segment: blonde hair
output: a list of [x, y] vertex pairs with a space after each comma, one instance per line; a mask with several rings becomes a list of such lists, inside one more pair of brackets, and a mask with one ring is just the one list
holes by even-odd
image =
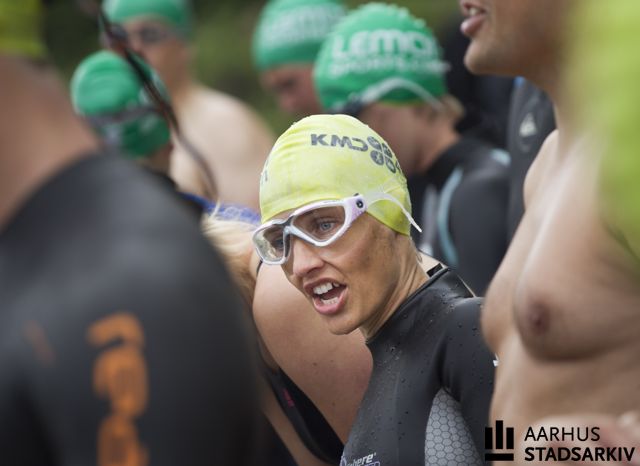
[[252, 233], [255, 228], [252, 224], [239, 220], [229, 220], [220, 218], [215, 212], [205, 217], [202, 222], [202, 230], [205, 236], [222, 255], [231, 274], [243, 297], [250, 307], [253, 300], [256, 281], [255, 274], [250, 269], [251, 258], [253, 252]]

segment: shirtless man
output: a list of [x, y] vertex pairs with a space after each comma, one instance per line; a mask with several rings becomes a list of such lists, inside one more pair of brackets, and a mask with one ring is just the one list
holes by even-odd
[[[637, 337], [640, 326], [640, 289], [637, 285], [638, 264], [622, 239], [625, 232], [617, 225], [605, 222], [599, 202], [598, 164], [586, 157], [583, 136], [575, 131], [560, 88], [565, 40], [563, 34], [575, 3], [571, 0], [462, 0], [461, 5], [468, 18], [462, 25], [462, 31], [472, 39], [464, 61], [473, 72], [523, 76], [544, 90], [554, 103], [558, 129], [546, 141], [528, 174], [524, 188], [525, 214], [508, 251], [488, 291], [482, 322], [484, 335], [499, 360], [491, 417], [515, 428], [516, 441], [522, 440], [528, 427], [542, 417], [573, 414], [587, 411], [616, 416], [639, 406], [640, 341]], [[516, 459], [521, 459], [523, 451], [516, 451]]]
[[[105, 0], [104, 6], [107, 16], [122, 26], [127, 33], [134, 49], [144, 57], [159, 74], [167, 86], [184, 133], [187, 138], [204, 157], [214, 177], [219, 201], [238, 204], [257, 209], [259, 174], [273, 142], [273, 135], [257, 115], [245, 105], [230, 96], [207, 88], [196, 81], [190, 70], [193, 48], [189, 43], [191, 31], [191, 18], [188, 0]], [[214, 197], [214, 189], [202, 174], [198, 166], [180, 145], [176, 144], [172, 160], [172, 176], [181, 188], [192, 193], [210, 198]]]

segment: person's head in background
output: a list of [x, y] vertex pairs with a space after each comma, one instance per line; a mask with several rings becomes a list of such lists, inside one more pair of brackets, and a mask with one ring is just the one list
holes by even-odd
[[[157, 108], [136, 72], [128, 62], [115, 53], [108, 51], [101, 51], [91, 55], [82, 61], [75, 71], [71, 81], [71, 95], [73, 104], [78, 114], [84, 117], [104, 142], [105, 145], [116, 148], [120, 153], [146, 167], [168, 175], [172, 147], [169, 126]], [[165, 88], [158, 76], [146, 63], [138, 59], [141, 68], [164, 96], [168, 100]]]
[[431, 31], [423, 21], [411, 15], [405, 8], [381, 3], [370, 3], [348, 14], [333, 30], [323, 45], [316, 61], [314, 72], [315, 86], [325, 112], [349, 114], [356, 117], [380, 134], [394, 151], [406, 176], [424, 173], [438, 155], [458, 139], [454, 126], [464, 112], [458, 101], [447, 93], [444, 77], [447, 65], [442, 62], [439, 46]]
[[190, 66], [192, 58], [192, 50], [189, 42], [192, 34], [192, 12], [190, 0], [103, 0], [103, 8], [109, 20], [121, 26], [126, 34], [133, 49], [148, 62], [153, 69], [157, 71], [173, 97], [192, 81]]
[[314, 88], [312, 75], [314, 62], [322, 43], [333, 27], [347, 11], [340, 0], [270, 0], [262, 11], [253, 38], [253, 48], [254, 62], [259, 71], [263, 86], [276, 97], [279, 106], [283, 111], [298, 117], [321, 113], [321, 109]]
[[470, 0], [461, 2], [463, 13], [467, 18], [461, 26], [462, 32], [472, 40], [465, 56], [465, 64], [473, 73], [512, 76], [524, 76], [549, 93], [549, 87], [555, 87], [565, 51], [566, 16], [574, 0]]

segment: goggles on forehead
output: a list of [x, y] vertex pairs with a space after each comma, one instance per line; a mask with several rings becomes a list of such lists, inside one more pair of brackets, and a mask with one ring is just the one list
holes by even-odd
[[286, 263], [290, 254], [291, 246], [290, 235], [295, 236], [317, 247], [324, 247], [330, 245], [343, 235], [357, 218], [367, 210], [370, 205], [380, 201], [389, 201], [395, 203], [416, 229], [421, 231], [409, 213], [395, 197], [381, 192], [372, 196], [357, 195], [339, 200], [328, 200], [311, 203], [296, 210], [285, 219], [276, 219], [265, 223], [256, 229], [253, 235], [253, 243], [258, 254], [264, 263], [271, 265], [280, 265]]

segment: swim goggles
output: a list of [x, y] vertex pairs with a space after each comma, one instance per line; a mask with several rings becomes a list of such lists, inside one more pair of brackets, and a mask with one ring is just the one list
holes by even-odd
[[333, 243], [344, 234], [358, 217], [365, 212], [369, 206], [380, 201], [391, 201], [398, 206], [416, 229], [420, 229], [409, 213], [396, 198], [388, 194], [378, 193], [371, 196], [364, 196], [359, 194], [339, 200], [328, 200], [311, 203], [296, 210], [285, 219], [275, 219], [265, 223], [256, 229], [253, 235], [253, 243], [258, 254], [264, 263], [271, 265], [280, 265], [287, 262], [291, 250], [291, 234], [317, 247], [325, 247]]

